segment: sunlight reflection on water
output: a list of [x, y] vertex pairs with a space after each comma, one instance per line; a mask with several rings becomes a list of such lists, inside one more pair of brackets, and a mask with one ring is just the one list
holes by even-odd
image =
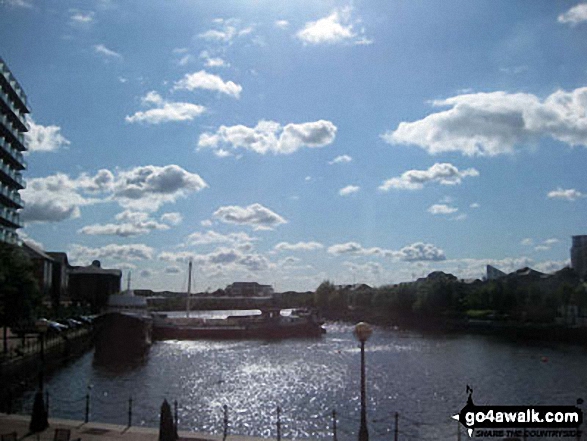
[[[128, 398], [133, 397], [134, 424], [158, 426], [159, 408], [163, 399], [177, 400], [180, 429], [222, 434], [223, 404], [229, 407], [229, 433], [272, 437], [276, 435], [277, 406], [281, 406], [282, 434], [284, 438], [331, 438], [331, 411], [336, 407], [340, 440], [355, 439], [359, 420], [359, 349], [350, 325], [329, 322], [324, 338], [275, 341], [167, 341], [154, 344], [146, 359], [129, 365], [115, 366], [95, 364], [92, 352], [47, 378], [47, 387], [52, 397], [51, 412], [53, 416], [83, 419], [84, 396], [88, 385], [92, 385], [91, 420], [125, 424]], [[401, 427], [408, 433], [434, 439], [454, 438], [456, 428], [449, 416], [465, 404], [465, 384], [473, 384], [478, 402], [502, 404], [574, 404], [577, 392], [587, 390], [587, 352], [581, 348], [520, 345], [479, 336], [452, 336], [430, 337], [375, 328], [374, 334], [366, 345], [368, 414], [371, 440], [388, 439], [393, 427], [394, 412], [399, 411]], [[25, 406], [32, 400], [32, 393], [24, 396]], [[541, 361], [543, 356], [548, 356], [548, 364]]]

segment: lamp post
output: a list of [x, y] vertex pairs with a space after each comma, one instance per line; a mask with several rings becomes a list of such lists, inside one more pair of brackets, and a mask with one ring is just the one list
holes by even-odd
[[356, 338], [359, 340], [361, 349], [361, 420], [358, 439], [360, 441], [368, 441], [369, 437], [367, 425], [366, 411], [365, 382], [365, 343], [372, 334], [372, 329], [370, 325], [364, 322], [360, 322], [355, 327], [354, 333]]
[[48, 320], [44, 319], [39, 319], [36, 323], [36, 327], [39, 332], [41, 343], [40, 351], [41, 367], [39, 377], [39, 387], [40, 391], [43, 391], [44, 383], [45, 352], [45, 336], [49, 326]]

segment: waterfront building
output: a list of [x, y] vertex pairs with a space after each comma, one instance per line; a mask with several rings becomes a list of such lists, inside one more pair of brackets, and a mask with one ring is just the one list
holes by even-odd
[[53, 285], [53, 269], [54, 259], [38, 247], [30, 243], [24, 242], [23, 241], [22, 246], [23, 251], [28, 255], [32, 263], [34, 276], [36, 280], [44, 301], [50, 296]]
[[24, 133], [29, 131], [25, 117], [29, 110], [26, 96], [22, 88], [16, 80], [2, 58], [0, 58], [0, 242], [15, 244], [19, 242], [16, 230], [22, 226], [17, 210], [21, 209], [24, 205], [18, 191], [26, 187], [21, 172], [27, 167], [22, 153], [26, 150], [24, 138]]
[[235, 282], [226, 287], [225, 291], [228, 296], [237, 297], [265, 297], [272, 296], [274, 292], [272, 285], [262, 285], [256, 282]]
[[71, 301], [85, 304], [89, 304], [93, 312], [97, 312], [106, 307], [110, 295], [120, 292], [122, 273], [120, 269], [107, 269], [101, 268], [100, 261], [94, 260], [90, 266], [83, 266], [71, 267], [68, 272], [69, 281], [68, 282], [69, 294]]
[[583, 279], [587, 279], [587, 235], [578, 235], [572, 237], [572, 246], [570, 250], [571, 258], [571, 266], [579, 276], [579, 277]]
[[65, 252], [46, 252], [53, 260], [53, 272], [51, 292], [51, 300], [53, 307], [57, 308], [61, 303], [69, 299], [68, 290], [68, 271], [70, 267], [67, 255]]

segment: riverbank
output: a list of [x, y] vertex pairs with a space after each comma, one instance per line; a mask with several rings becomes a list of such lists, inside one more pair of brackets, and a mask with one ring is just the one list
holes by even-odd
[[42, 346], [37, 334], [24, 336], [20, 339], [12, 339], [12, 343], [19, 342], [0, 358], [0, 411], [10, 411], [14, 397], [18, 396], [37, 382], [42, 367], [45, 375], [66, 365], [79, 357], [92, 348], [94, 339], [94, 329], [90, 325], [82, 328], [69, 330], [47, 338]]
[[525, 323], [508, 321], [471, 319], [463, 318], [423, 317], [414, 316], [408, 317], [397, 316], [393, 317], [368, 309], [349, 309], [347, 310], [322, 311], [322, 315], [325, 319], [353, 324], [362, 321], [375, 325], [400, 330], [418, 331], [427, 334], [477, 334], [490, 335], [506, 339], [510, 341], [539, 341], [575, 344], [587, 346], [587, 328], [579, 327], [567, 327], [555, 324]]
[[[70, 439], [74, 440], [79, 439], [83, 441], [159, 441], [159, 429], [144, 427], [130, 427], [126, 426], [93, 422], [85, 423], [81, 421], [51, 418], [49, 420], [49, 428], [39, 434], [29, 434], [28, 428], [31, 416], [0, 414], [0, 434], [5, 434], [16, 432], [18, 440], [26, 440], [53, 441], [55, 429], [66, 429], [70, 431]], [[179, 441], [220, 441], [224, 438], [219, 435], [214, 435], [192, 432], [178, 431]], [[228, 438], [235, 441], [258, 441], [263, 439], [238, 435], [229, 435]]]

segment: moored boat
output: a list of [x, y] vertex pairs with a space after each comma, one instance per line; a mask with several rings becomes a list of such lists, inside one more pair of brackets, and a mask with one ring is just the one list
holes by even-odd
[[153, 320], [147, 309], [147, 301], [142, 297], [136, 296], [130, 288], [130, 275], [129, 273], [127, 290], [120, 293], [109, 296], [107, 311], [96, 318], [97, 331], [95, 345], [95, 356], [99, 358], [132, 357], [144, 354], [152, 342], [152, 336]]
[[309, 311], [304, 315], [293, 314], [288, 316], [282, 316], [280, 308], [262, 309], [261, 315], [245, 316], [232, 316], [225, 319], [191, 319], [155, 317], [153, 328], [153, 337], [157, 340], [223, 339], [240, 339], [244, 338], [261, 339], [272, 339], [320, 337], [325, 331], [316, 312]]

